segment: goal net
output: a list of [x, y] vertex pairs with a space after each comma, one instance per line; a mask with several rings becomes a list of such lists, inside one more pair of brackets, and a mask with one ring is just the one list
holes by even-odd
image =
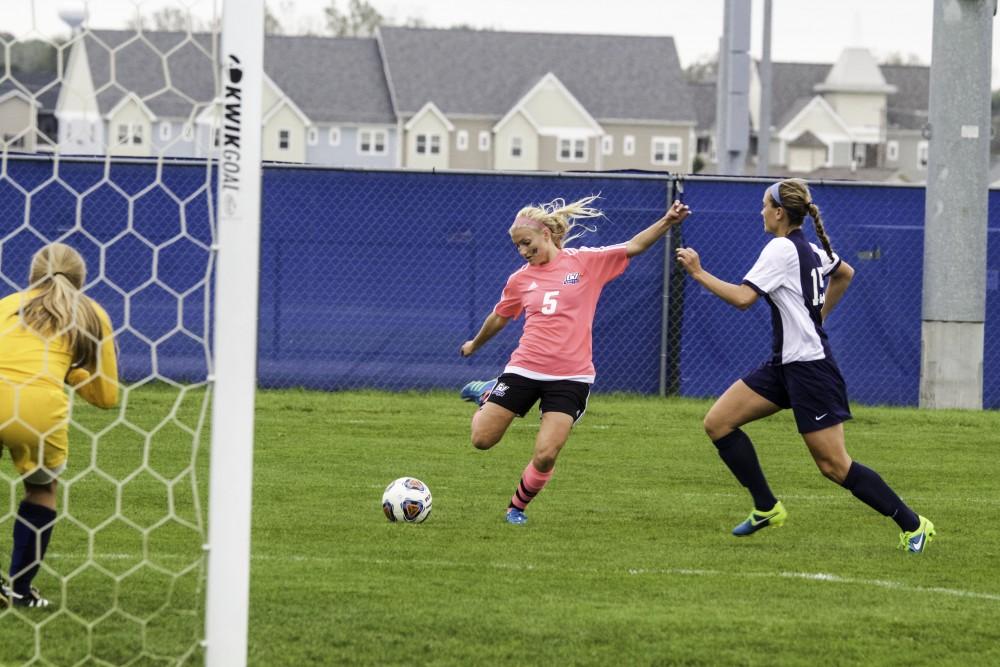
[[[16, 585], [35, 567], [32, 586], [50, 605], [44, 609], [25, 607], [14, 594], [0, 608], [0, 664], [185, 664], [205, 661], [209, 522], [210, 431], [213, 397], [221, 366], [211, 347], [216, 331], [214, 304], [225, 296], [215, 283], [220, 265], [217, 174], [225, 93], [221, 1], [186, 0], [164, 8], [164, 2], [89, 3], [92, 12], [105, 5], [120, 5], [128, 27], [100, 29], [81, 1], [79, 11], [42, 0], [25, 0], [5, 5], [4, 15], [20, 14], [22, 23], [2, 36], [0, 208], [0, 298], [30, 290], [29, 273], [35, 252], [54, 243], [68, 244], [84, 258], [87, 270], [83, 292], [107, 311], [114, 332], [120, 385], [118, 405], [103, 409], [88, 403], [84, 390], [65, 384], [69, 413], [42, 432], [25, 415], [20, 386], [37, 380], [12, 379], [10, 369], [0, 368], [1, 431], [5, 444], [15, 426], [37, 431], [35, 453], [39, 461], [60, 429], [68, 434], [68, 457], [56, 485], [56, 519], [44, 525], [26, 517], [23, 503], [29, 473], [12, 465], [12, 449], [0, 446], [0, 568], [5, 586]], [[18, 539], [34, 550], [27, 567], [12, 552]], [[234, 542], [248, 551], [249, 507], [243, 536]], [[250, 454], [244, 454], [242, 475], [248, 479]], [[253, 374], [253, 349], [243, 361]], [[233, 570], [245, 576], [247, 567], [237, 561]]]

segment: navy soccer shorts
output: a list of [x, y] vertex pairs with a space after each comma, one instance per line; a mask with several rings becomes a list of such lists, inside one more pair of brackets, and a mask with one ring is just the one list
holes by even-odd
[[791, 408], [800, 433], [807, 433], [824, 429], [851, 419], [845, 381], [835, 362], [831, 358], [782, 364], [766, 363], [743, 377], [743, 381], [755, 392], [784, 409]]
[[547, 412], [558, 412], [570, 415], [576, 423], [585, 414], [590, 392], [590, 384], [584, 382], [568, 380], [555, 380], [549, 381], [537, 380], [510, 373], [504, 373], [498, 378], [497, 383], [487, 398], [487, 402], [495, 403], [523, 417], [536, 402], [540, 401], [540, 410], [543, 414]]

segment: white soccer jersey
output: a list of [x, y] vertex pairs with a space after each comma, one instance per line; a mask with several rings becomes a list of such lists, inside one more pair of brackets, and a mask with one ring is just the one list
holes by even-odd
[[825, 332], [822, 327], [821, 309], [825, 299], [825, 279], [840, 266], [840, 259], [835, 253], [832, 259], [821, 249], [807, 240], [799, 228], [784, 237], [773, 238], [765, 247], [743, 281], [765, 298], [771, 310], [773, 333], [772, 362], [785, 364], [797, 361], [810, 361], [832, 357]]

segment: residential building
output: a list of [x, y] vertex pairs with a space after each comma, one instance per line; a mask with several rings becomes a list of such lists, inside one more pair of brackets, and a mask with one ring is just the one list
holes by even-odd
[[[399, 28], [381, 28], [375, 38], [341, 38], [268, 36], [265, 41], [263, 156], [265, 160], [372, 168], [385, 167], [536, 170], [609, 170], [634, 169], [688, 172], [694, 155], [695, 116], [672, 38]], [[217, 73], [217, 35], [96, 30], [75, 35], [54, 115], [59, 120], [59, 147], [68, 154], [208, 156], [217, 148], [218, 136], [210, 133], [222, 104], [212, 99]]]
[[54, 113], [55, 100], [59, 93], [58, 77], [14, 71], [0, 83], [0, 150], [29, 153], [52, 150], [57, 140]]
[[631, 169], [689, 172], [694, 153], [695, 115], [672, 38], [381, 27], [378, 36], [396, 113], [401, 125], [401, 166], [420, 168], [543, 170], [612, 170]]
[[[772, 122], [768, 172], [775, 174], [798, 174], [830, 178], [841, 177], [918, 182], [926, 180], [928, 142], [923, 134], [927, 119], [930, 67], [905, 65], [878, 65], [867, 48], [847, 48], [834, 64], [772, 62]], [[700, 113], [698, 122], [699, 154], [706, 163], [715, 163], [714, 113]], [[760, 81], [756, 62], [751, 72], [750, 99], [751, 143], [755, 148], [759, 127]], [[714, 96], [714, 82], [695, 82], [688, 85], [705, 105], [709, 100], [709, 90]]]

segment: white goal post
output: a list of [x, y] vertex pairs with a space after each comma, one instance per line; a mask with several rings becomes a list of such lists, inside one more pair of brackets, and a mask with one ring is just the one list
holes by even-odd
[[261, 154], [264, 0], [224, 0], [221, 51], [218, 180], [216, 270], [212, 404], [205, 643], [205, 660], [210, 667], [247, 664], [254, 416], [256, 377], [260, 221], [261, 213]]

